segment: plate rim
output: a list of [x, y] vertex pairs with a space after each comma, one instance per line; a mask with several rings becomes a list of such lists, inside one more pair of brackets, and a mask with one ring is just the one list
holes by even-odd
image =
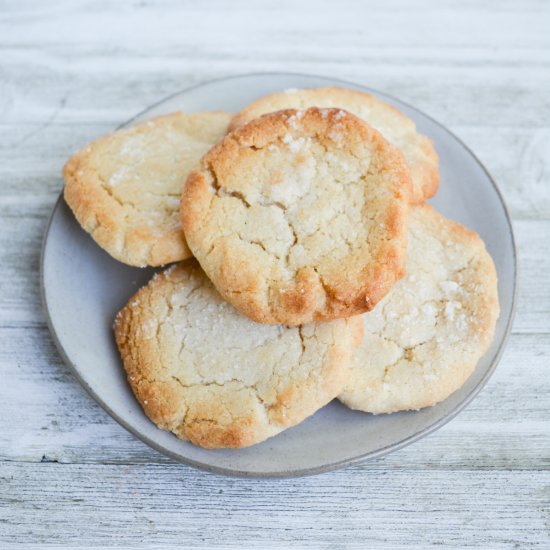
[[83, 388], [102, 409], [121, 426], [138, 439], [158, 452], [176, 461], [210, 473], [219, 474], [238, 478], [259, 479], [282, 479], [315, 475], [376, 459], [401, 449], [431, 434], [452, 420], [471, 403], [484, 388], [498, 366], [509, 339], [516, 312], [518, 292], [518, 253], [511, 215], [503, 196], [495, 181], [485, 166], [471, 149], [453, 132], [441, 123], [419, 109], [390, 94], [347, 80], [316, 74], [276, 71], [246, 73], [206, 80], [172, 93], [145, 108], [128, 120], [116, 127], [115, 130], [128, 126], [152, 109], [182, 94], [213, 83], [250, 77], [284, 76], [326, 79], [339, 84], [382, 95], [404, 105], [425, 117], [446, 132], [472, 157], [482, 170], [491, 184], [501, 204], [508, 227], [512, 248], [513, 270], [513, 291], [510, 311], [501, 342], [489, 367], [478, 383], [463, 400], [458, 403], [451, 411], [428, 426], [396, 443], [391, 444], [371, 452], [314, 467], [272, 472], [253, 472], [206, 464], [180, 455], [164, 447], [132, 427], [121, 417], [93, 390], [80, 373], [75, 364], [69, 357], [57, 333], [49, 310], [44, 277], [44, 269], [45, 253], [52, 224], [57, 211], [63, 199], [63, 188], [50, 213], [42, 239], [39, 262], [39, 284], [42, 307], [50, 334], [61, 358]]

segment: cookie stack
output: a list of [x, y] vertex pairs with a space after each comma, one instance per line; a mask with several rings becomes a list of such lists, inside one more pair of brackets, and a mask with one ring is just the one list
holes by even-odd
[[172, 264], [139, 290], [115, 318], [115, 337], [132, 390], [149, 418], [160, 427], [205, 448], [243, 447], [258, 443], [298, 423], [335, 398], [352, 408], [375, 414], [417, 409], [438, 403], [463, 385], [490, 344], [499, 312], [495, 267], [479, 235], [439, 214], [424, 201], [435, 194], [439, 184], [438, 159], [430, 139], [417, 133], [414, 123], [399, 111], [371, 95], [338, 87], [287, 91], [259, 99], [234, 116], [223, 113], [175, 114], [157, 118], [99, 139], [72, 157], [65, 166], [65, 198], [81, 225], [101, 247], [119, 261], [139, 267]]

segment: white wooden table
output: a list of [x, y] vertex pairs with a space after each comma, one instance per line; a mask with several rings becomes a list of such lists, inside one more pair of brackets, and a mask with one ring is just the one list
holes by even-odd
[[[0, 548], [78, 547], [241, 548], [289, 547], [322, 548], [550, 548], [550, 440], [550, 5], [542, 0], [465, 2], [416, 0], [339, 1], [168, 1], [160, 2], [24, 1], [0, 2]], [[323, 74], [353, 80], [395, 95], [429, 113], [459, 135], [485, 163], [501, 187], [512, 213], [519, 248], [521, 289], [513, 335], [495, 376], [468, 409], [437, 433], [386, 458], [320, 476], [285, 481], [232, 479], [204, 473], [174, 462], [142, 444], [120, 427], [89, 398], [57, 354], [44, 321], [39, 295], [39, 250], [48, 215], [61, 189], [60, 169], [68, 155], [91, 139], [106, 132], [160, 98], [203, 80], [241, 73], [276, 70]]]

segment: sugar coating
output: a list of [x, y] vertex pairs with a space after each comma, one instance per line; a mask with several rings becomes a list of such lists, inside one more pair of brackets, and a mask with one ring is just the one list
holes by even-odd
[[225, 134], [231, 116], [224, 113], [202, 113], [191, 115], [177, 113], [147, 121], [101, 138], [73, 156], [64, 168], [65, 198], [82, 227], [91, 234], [98, 244], [117, 259], [131, 265], [160, 265], [183, 259], [191, 255], [183, 234], [178, 213], [182, 186], [188, 174], [198, 163], [203, 154]]
[[258, 324], [241, 315], [219, 295], [195, 261], [191, 260], [173, 267], [157, 276], [132, 299], [117, 317], [114, 327], [117, 341], [132, 388], [150, 418], [161, 427], [204, 447], [238, 447], [250, 445], [271, 436], [304, 419], [336, 396], [342, 389], [349, 373], [349, 355], [363, 328], [359, 318], [293, 328]]
[[[303, 110], [315, 106], [320, 108], [320, 112], [323, 117], [328, 116], [330, 108], [339, 107], [343, 110], [335, 118], [343, 117], [344, 109], [364, 120], [378, 131], [402, 152], [409, 166], [413, 187], [412, 198], [414, 202], [420, 202], [434, 195], [437, 190], [439, 183], [438, 158], [432, 143], [428, 138], [418, 133], [413, 121], [389, 104], [367, 93], [335, 87], [311, 89], [288, 90], [263, 97], [249, 105], [232, 119], [230, 126], [231, 131], [266, 113], [293, 108]], [[336, 130], [332, 136], [337, 144], [342, 141]]]
[[201, 168], [190, 175], [183, 192], [182, 217], [189, 246], [221, 294], [244, 314], [259, 322], [297, 324], [352, 315], [372, 308], [402, 274], [405, 254], [406, 218], [409, 207], [410, 179], [402, 155], [376, 132], [355, 116], [339, 109], [312, 109], [304, 111], [287, 110], [264, 116], [230, 134], [201, 160]]
[[363, 342], [352, 359], [352, 374], [346, 388], [338, 399], [352, 408], [374, 413], [386, 413], [430, 406], [446, 398], [466, 381], [491, 342], [499, 311], [496, 274], [493, 262], [479, 237], [459, 224], [445, 219], [429, 206], [414, 206], [410, 213], [407, 274], [379, 304], [373, 311], [362, 316], [365, 330]]

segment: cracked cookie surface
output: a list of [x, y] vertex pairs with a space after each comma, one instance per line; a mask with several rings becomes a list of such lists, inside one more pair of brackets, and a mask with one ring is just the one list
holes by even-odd
[[184, 237], [178, 213], [182, 187], [190, 171], [197, 166], [200, 159], [225, 133], [231, 116], [225, 113], [201, 113], [193, 114], [176, 113], [150, 120], [100, 138], [74, 155], [66, 164], [64, 170], [65, 188], [64, 193], [65, 199], [80, 224], [102, 248], [119, 261], [136, 266], [156, 266], [188, 258], [191, 254]]
[[272, 94], [261, 98], [246, 107], [233, 118], [230, 125], [230, 131], [263, 114], [289, 108], [304, 109], [315, 106], [320, 108], [337, 107], [344, 109], [361, 118], [378, 131], [402, 152], [408, 164], [412, 181], [412, 202], [420, 202], [436, 194], [439, 184], [438, 158], [431, 140], [425, 136], [417, 132], [415, 123], [409, 118], [394, 107], [374, 96], [367, 93], [338, 87], [327, 87], [323, 88], [294, 90]]
[[222, 296], [243, 313], [258, 322], [297, 325], [313, 321], [340, 318], [368, 311], [385, 295], [403, 274], [406, 249], [406, 220], [409, 207], [410, 179], [403, 156], [375, 130], [358, 118], [342, 110], [312, 108], [305, 111], [288, 110], [266, 115], [230, 133], [201, 160], [200, 168], [191, 173], [184, 187], [181, 212], [185, 235], [190, 248]]
[[412, 207], [409, 219], [409, 245], [406, 275], [373, 311], [362, 316], [365, 330], [362, 343], [352, 358], [351, 379], [338, 399], [351, 408], [376, 413], [388, 413], [404, 410], [413, 410], [433, 405], [445, 399], [463, 385], [492, 341], [499, 312], [496, 271], [492, 260], [479, 236], [458, 223], [446, 219], [428, 205]]
[[131, 387], [149, 418], [161, 428], [203, 447], [212, 448], [248, 446], [268, 438], [301, 421], [329, 402], [342, 390], [349, 374], [349, 357], [362, 337], [362, 322], [360, 317], [292, 328], [279, 325], [258, 324], [241, 315], [219, 295], [196, 261], [192, 259], [168, 268], [135, 294], [117, 316], [114, 325], [116, 339]]

